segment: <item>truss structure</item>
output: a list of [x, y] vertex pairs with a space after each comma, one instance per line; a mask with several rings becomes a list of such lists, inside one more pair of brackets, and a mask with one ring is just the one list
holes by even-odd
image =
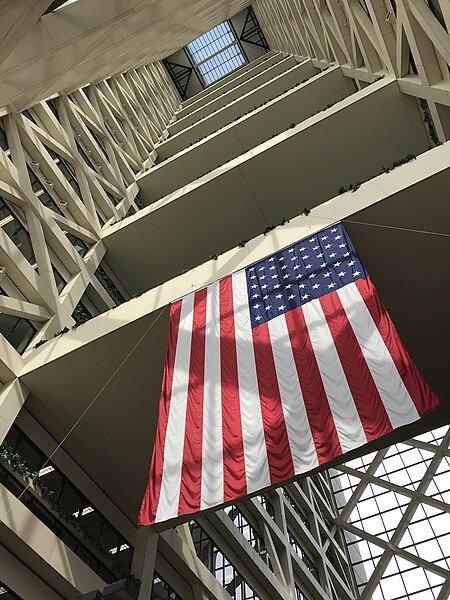
[[[153, 587], [155, 591], [176, 580], [175, 573], [186, 568], [185, 560], [195, 574], [192, 587], [194, 598], [207, 600], [200, 587], [205, 586], [209, 592], [208, 597], [220, 600], [238, 599], [243, 600], [258, 600], [265, 598], [280, 600], [291, 598], [298, 600], [341, 598], [351, 600], [357, 598], [356, 581], [350, 563], [343, 532], [335, 523], [337, 514], [334, 497], [328, 474], [321, 474], [240, 503], [160, 534], [158, 541], [140, 539], [148, 558], [151, 554], [155, 571]], [[139, 542], [135, 552], [135, 566], [145, 560]], [[178, 600], [190, 597], [186, 588], [183, 593], [160, 597]], [[144, 598], [149, 583], [144, 580], [141, 592]], [[171, 548], [171, 565], [167, 564], [167, 548]]]
[[[36, 333], [33, 343], [75, 323], [72, 314], [88, 287], [89, 293], [82, 302], [93, 316], [117, 304], [94, 275], [105, 253], [101, 240], [101, 230], [138, 209], [136, 175], [152, 165], [156, 155], [154, 149], [179, 102], [169, 77], [160, 63], [154, 63], [107, 80], [39, 103], [23, 113], [8, 114], [1, 119], [2, 145], [0, 152], [0, 193], [5, 207], [0, 230], [1, 312], [27, 322]], [[10, 344], [0, 336], [0, 380], [8, 381], [21, 365], [20, 357], [13, 353]], [[9, 222], [22, 229], [22, 237], [11, 237], [4, 231]], [[129, 296], [117, 281], [117, 286], [125, 299]], [[83, 260], [82, 256], [88, 252], [90, 260]]]
[[449, 89], [450, 39], [448, 32], [450, 25], [450, 4], [447, 0], [257, 0], [252, 5], [272, 48], [314, 59], [318, 65], [339, 64], [345, 73], [356, 80], [358, 86], [363, 86], [385, 73], [397, 78], [401, 92], [426, 100], [439, 142], [443, 142], [450, 137], [450, 102]]
[[442, 600], [450, 596], [450, 431], [446, 426], [416, 438], [346, 464], [331, 474], [340, 513], [337, 523], [345, 532], [347, 542], [354, 564], [362, 599], [374, 598], [382, 600], [397, 598], [435, 598]]
[[187, 100], [187, 90], [191, 76], [194, 70], [193, 67], [189, 66], [182, 65], [172, 62], [165, 58], [162, 62], [170, 75], [175, 86], [180, 96], [183, 100]]
[[261, 47], [266, 51], [270, 50], [269, 46], [264, 36], [264, 34], [261, 28], [254, 12], [251, 6], [247, 8], [247, 13], [242, 30], [239, 39], [244, 42], [246, 42]]

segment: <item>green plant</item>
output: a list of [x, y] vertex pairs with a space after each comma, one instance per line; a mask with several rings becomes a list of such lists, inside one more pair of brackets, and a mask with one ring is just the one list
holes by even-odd
[[348, 191], [354, 192], [358, 190], [361, 185], [366, 181], [368, 181], [382, 174], [387, 174], [395, 168], [407, 163], [416, 158], [415, 154], [407, 154], [406, 156], [396, 161], [394, 161], [390, 167], [383, 167], [379, 173], [375, 174], [368, 178], [363, 182], [352, 183], [346, 188], [341, 185], [338, 189], [338, 195], [342, 194]]
[[58, 337], [68, 332], [69, 330], [70, 329], [65, 326], [63, 329], [57, 332], [53, 335], [54, 338]]
[[129, 578], [139, 585], [141, 581], [129, 573], [128, 569], [119, 563], [118, 559], [109, 552], [109, 548], [104, 544], [100, 537], [95, 534], [84, 525], [71, 513], [67, 511], [53, 490], [44, 484], [38, 473], [30, 468], [23, 457], [17, 453], [4, 441], [0, 446], [0, 461], [9, 466], [12, 471], [17, 474], [25, 481], [30, 484], [37, 490], [53, 512], [72, 529], [78, 533], [80, 537], [96, 548], [99, 554], [109, 561], [111, 569], [119, 576], [123, 578]]
[[36, 349], [47, 342], [49, 340], [45, 339], [42, 339], [36, 343], [33, 347], [33, 349]]
[[433, 120], [430, 113], [428, 109], [428, 105], [426, 100], [420, 98], [418, 101], [422, 116], [424, 122], [428, 129], [428, 133], [431, 140], [437, 146], [440, 142], [435, 129]]
[[93, 317], [85, 309], [81, 303], [79, 303], [75, 308], [73, 313], [72, 316], [76, 321], [79, 325], [84, 323], [91, 319]]

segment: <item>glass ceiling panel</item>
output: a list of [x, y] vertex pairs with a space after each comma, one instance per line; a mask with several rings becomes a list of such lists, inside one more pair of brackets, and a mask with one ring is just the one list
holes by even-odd
[[206, 86], [221, 78], [240, 67], [247, 62], [245, 57], [242, 52], [241, 48], [228, 21], [225, 21], [193, 41], [187, 45], [187, 49], [197, 70], [197, 71]]
[[224, 22], [204, 34], [196, 39], [187, 46], [192, 58], [197, 65], [224, 48], [237, 41], [236, 40], [228, 22]]
[[208, 85], [221, 78], [243, 65], [246, 61], [237, 45], [233, 45], [205, 62], [198, 66], [198, 70], [204, 80], [205, 84]]

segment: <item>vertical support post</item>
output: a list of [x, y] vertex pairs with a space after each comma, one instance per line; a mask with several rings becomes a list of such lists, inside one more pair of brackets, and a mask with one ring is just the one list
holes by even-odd
[[141, 580], [141, 586], [139, 594], [139, 600], [148, 600], [151, 594], [154, 576], [154, 572], [158, 540], [158, 534], [152, 527], [140, 527], [138, 531], [131, 569], [131, 573], [136, 577]]

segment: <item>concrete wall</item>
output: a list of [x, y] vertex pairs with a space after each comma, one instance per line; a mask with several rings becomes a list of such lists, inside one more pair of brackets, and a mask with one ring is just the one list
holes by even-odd
[[224, 126], [277, 95], [319, 72], [310, 61], [304, 61], [288, 71], [282, 73], [258, 87], [255, 79], [252, 86], [248, 89], [246, 93], [220, 108], [215, 112], [209, 113], [201, 120], [197, 121], [175, 134], [171, 131], [171, 137], [157, 145], [158, 161], [169, 157], [185, 148], [192, 143]]
[[[189, 147], [160, 164], [153, 167], [148, 174], [144, 175], [147, 189], [151, 190], [151, 198], [158, 199], [180, 188], [216, 167], [257, 146], [275, 134], [283, 131], [291, 125], [302, 121], [354, 92], [354, 88], [351, 82], [343, 76], [339, 67], [315, 76], [307, 82], [292, 89], [213, 134], [209, 137]], [[149, 197], [145, 195], [145, 200], [149, 202]]]

